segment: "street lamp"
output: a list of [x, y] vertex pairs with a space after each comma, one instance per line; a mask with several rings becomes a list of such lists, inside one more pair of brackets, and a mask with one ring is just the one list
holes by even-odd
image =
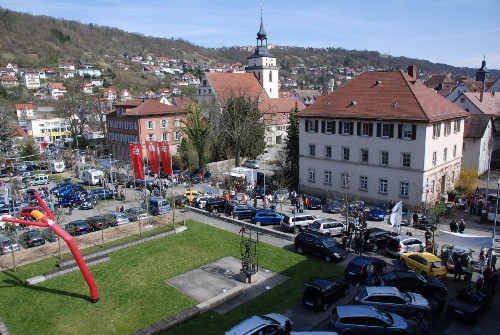
[[112, 163], [112, 155], [110, 152], [109, 156], [110, 170], [110, 180], [111, 184], [113, 184]]
[[497, 182], [497, 191], [496, 204], [494, 220], [494, 224], [493, 229], [491, 246], [489, 258], [489, 263], [491, 267], [492, 261], [492, 260], [494, 245], [496, 230], [497, 219], [498, 215], [500, 191], [500, 177]]

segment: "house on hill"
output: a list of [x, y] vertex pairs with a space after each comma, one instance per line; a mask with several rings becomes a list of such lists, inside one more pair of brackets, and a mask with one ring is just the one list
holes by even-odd
[[440, 96], [417, 80], [415, 67], [409, 66], [407, 72], [366, 72], [332, 93], [321, 97], [299, 114], [300, 192], [326, 195], [333, 192], [339, 197], [359, 198], [369, 202], [381, 201], [386, 202], [403, 200], [404, 206], [420, 206], [441, 198], [453, 188], [461, 168], [464, 120], [469, 114]]

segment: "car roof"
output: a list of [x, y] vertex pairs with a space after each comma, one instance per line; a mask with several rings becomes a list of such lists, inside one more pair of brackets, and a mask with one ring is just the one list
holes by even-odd
[[306, 283], [307, 286], [310, 286], [318, 288], [322, 290], [323, 290], [330, 287], [333, 284], [341, 282], [341, 281], [335, 278], [315, 278], [310, 281], [311, 282]]
[[366, 286], [365, 288], [368, 295], [385, 294], [395, 294], [399, 296], [400, 292], [396, 287], [392, 286]]
[[410, 255], [416, 254], [427, 260], [432, 261], [443, 261], [439, 257], [431, 253], [427, 252], [408, 252], [407, 251], [406, 256], [412, 256]]
[[365, 305], [340, 305], [336, 307], [337, 314], [339, 317], [358, 316], [367, 316], [378, 317], [377, 309], [371, 306]]

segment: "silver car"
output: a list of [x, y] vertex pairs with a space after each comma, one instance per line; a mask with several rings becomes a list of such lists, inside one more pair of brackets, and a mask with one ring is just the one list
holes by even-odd
[[430, 311], [430, 305], [426, 298], [419, 294], [410, 292], [400, 292], [396, 287], [388, 286], [368, 286], [361, 289], [355, 299], [356, 303], [375, 307], [384, 310], [388, 312], [397, 313], [403, 316], [407, 316], [421, 318], [425, 317]]
[[21, 249], [19, 245], [16, 240], [12, 239], [10, 239], [6, 236], [0, 235], [0, 254], [3, 255], [10, 253], [12, 250], [16, 251], [20, 251]]
[[330, 218], [323, 218], [314, 221], [310, 226], [309, 229], [319, 232], [325, 235], [331, 236], [335, 236], [342, 235], [346, 229], [344, 224], [336, 219]]
[[229, 330], [225, 332], [225, 335], [247, 335], [268, 334], [272, 334], [280, 329], [285, 331], [286, 333], [290, 332], [292, 328], [292, 324], [289, 318], [283, 315], [276, 313], [271, 313], [266, 315], [258, 316], [253, 316], [241, 322]]
[[125, 213], [117, 212], [113, 212], [109, 213], [114, 217], [115, 222], [114, 223], [115, 227], [117, 225], [121, 225], [129, 223], [130, 221], [128, 217]]

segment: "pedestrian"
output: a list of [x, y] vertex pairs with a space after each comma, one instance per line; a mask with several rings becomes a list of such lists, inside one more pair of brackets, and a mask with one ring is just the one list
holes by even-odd
[[414, 212], [412, 216], [413, 222], [413, 227], [416, 228], [417, 228], [419, 217], [418, 218], [418, 213], [416, 212]]
[[353, 216], [354, 224], [357, 225], [358, 223], [358, 216], [359, 218], [358, 208], [359, 207], [355, 206], [353, 212]]
[[464, 276], [464, 282], [468, 283], [471, 282], [473, 273], [474, 273], [474, 267], [472, 263], [473, 262], [468, 262], [465, 275]]
[[125, 193], [123, 187], [120, 191], [120, 197], [121, 201], [125, 201]]
[[362, 234], [360, 233], [358, 234], [359, 238], [358, 236], [359, 242], [358, 240], [359, 248], [359, 255], [362, 255], [363, 253], [364, 246], [365, 242], [365, 240]]
[[496, 265], [497, 257], [494, 251], [492, 251], [491, 262], [491, 269], [494, 271], [496, 271]]
[[451, 219], [453, 220], [450, 223], [450, 231], [456, 233], [458, 230], [458, 225], [455, 219]]
[[431, 318], [432, 316], [431, 324], [436, 328], [434, 329], [439, 329], [439, 323], [441, 314], [443, 310], [445, 301], [444, 300], [441, 296], [438, 296], [433, 302], [431, 305]]
[[69, 215], [72, 215], [73, 207], [73, 201], [71, 201], [69, 205]]
[[120, 212], [123, 213], [125, 212], [123, 204], [120, 208]]
[[465, 223], [463, 219], [461, 219], [458, 229], [459, 231], [459, 233], [463, 234], [465, 230]]
[[116, 212], [119, 212], [120, 208], [118, 204], [116, 204], [115, 209]]
[[351, 250], [352, 239], [352, 235], [348, 233], [346, 239], [346, 253], [348, 254], [352, 249]]
[[461, 260], [459, 256], [458, 255], [454, 255], [453, 257], [454, 273], [454, 281], [456, 281], [460, 282], [461, 277], [462, 273], [462, 269]]
[[371, 285], [372, 284], [372, 280], [374, 269], [373, 265], [371, 261], [369, 261], [366, 268], [367, 276], [367, 285]]
[[485, 260], [485, 251], [482, 247], [480, 253], [478, 257], [479, 263], [479, 271], [481, 274], [484, 268]]
[[425, 237], [426, 242], [430, 242], [430, 241], [432, 237], [432, 233], [430, 229], [431, 228], [427, 228], [427, 229], [424, 235]]
[[499, 275], [497, 270], [493, 270], [493, 273], [491, 277], [491, 291], [495, 296], [496, 286], [498, 283]]
[[484, 282], [483, 287], [483, 291], [487, 290], [491, 290], [491, 286], [492, 276], [493, 274], [490, 268], [489, 267], [485, 267], [485, 268], [483, 271]]

